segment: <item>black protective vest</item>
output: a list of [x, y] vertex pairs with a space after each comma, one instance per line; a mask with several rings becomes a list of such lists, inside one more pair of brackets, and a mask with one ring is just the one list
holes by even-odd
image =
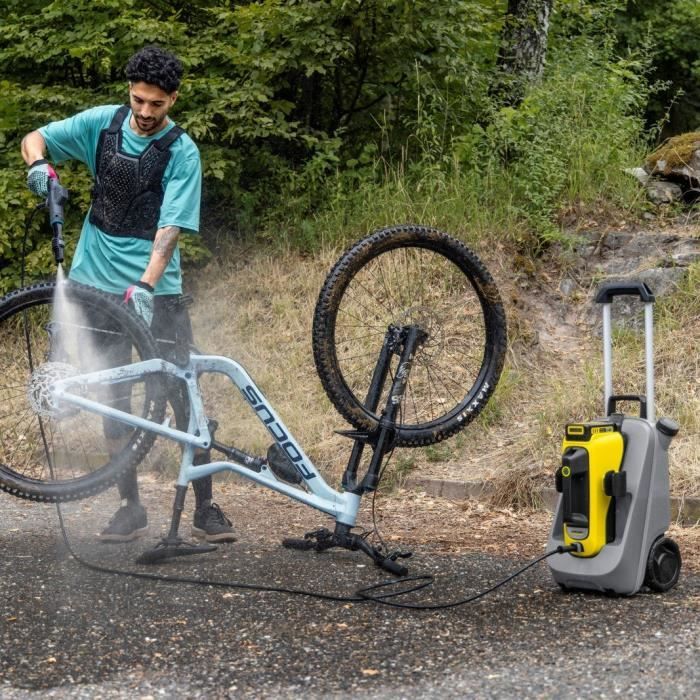
[[126, 104], [117, 110], [109, 127], [101, 132], [97, 146], [95, 183], [92, 192], [91, 223], [110, 235], [135, 237], [154, 241], [163, 198], [162, 179], [171, 156], [170, 146], [184, 131], [179, 127], [175, 126], [161, 138], [153, 141], [139, 156], [127, 155], [121, 151], [122, 135], [121, 127], [130, 109]]

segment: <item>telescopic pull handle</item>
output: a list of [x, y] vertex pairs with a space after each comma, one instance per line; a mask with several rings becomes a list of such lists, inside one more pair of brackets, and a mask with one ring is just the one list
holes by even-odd
[[653, 292], [646, 283], [639, 281], [630, 282], [610, 282], [602, 285], [596, 294], [595, 302], [602, 305], [603, 315], [604, 394], [604, 404], [605, 416], [609, 415], [615, 408], [615, 398], [621, 401], [621, 396], [613, 397], [612, 384], [612, 319], [611, 312], [613, 299], [617, 296], [637, 296], [644, 305], [645, 349], [646, 393], [644, 397], [645, 401], [640, 401], [640, 416], [654, 423], [655, 417], [654, 360], [653, 331], [653, 306], [655, 299]]
[[52, 228], [53, 233], [52, 242], [52, 248], [55, 260], [57, 264], [62, 263], [64, 259], [64, 242], [62, 237], [62, 233], [64, 221], [64, 206], [69, 198], [68, 190], [61, 185], [57, 177], [50, 177], [48, 184], [48, 191], [47, 204], [49, 212], [49, 222]]
[[643, 303], [655, 303], [655, 298], [653, 292], [646, 283], [637, 281], [638, 282], [614, 282], [603, 284], [598, 291], [594, 302], [603, 304], [612, 303], [614, 297], [619, 296], [638, 296]]

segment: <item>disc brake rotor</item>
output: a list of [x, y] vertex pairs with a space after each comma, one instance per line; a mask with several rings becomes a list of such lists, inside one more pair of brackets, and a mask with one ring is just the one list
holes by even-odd
[[77, 370], [71, 365], [64, 362], [47, 362], [35, 369], [29, 380], [27, 388], [27, 396], [32, 409], [38, 416], [59, 420], [75, 415], [80, 411], [77, 407], [63, 404], [59, 405], [54, 393], [54, 386], [56, 382], [77, 375]]

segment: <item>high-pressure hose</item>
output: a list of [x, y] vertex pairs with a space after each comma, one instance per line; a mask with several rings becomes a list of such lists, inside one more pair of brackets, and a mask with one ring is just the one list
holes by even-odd
[[52, 249], [56, 264], [62, 263], [64, 259], [64, 251], [65, 245], [62, 235], [64, 220], [64, 204], [69, 200], [69, 195], [68, 190], [61, 185], [57, 177], [50, 177], [48, 183], [48, 195], [46, 203], [49, 211], [49, 221], [53, 231], [52, 242]]

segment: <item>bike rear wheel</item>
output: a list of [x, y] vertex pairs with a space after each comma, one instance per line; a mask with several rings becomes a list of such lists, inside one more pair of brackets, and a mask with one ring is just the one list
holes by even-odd
[[[82, 285], [43, 283], [18, 290], [0, 299], [0, 489], [22, 498], [48, 502], [77, 500], [99, 492], [113, 484], [123, 472], [137, 465], [148, 452], [157, 437], [153, 434], [69, 405], [56, 406], [47, 387], [57, 379], [157, 357], [156, 344], [144, 323], [112, 297]], [[165, 393], [157, 374], [114, 385], [91, 385], [83, 388], [83, 396], [157, 422], [162, 422], [165, 410]], [[119, 362], [115, 361], [115, 348], [119, 348]]]
[[373, 372], [388, 329], [417, 325], [428, 335], [416, 352], [396, 427], [396, 445], [419, 446], [439, 442], [459, 432], [481, 412], [496, 386], [503, 367], [506, 348], [506, 317], [495, 282], [479, 258], [460, 241], [438, 230], [421, 226], [406, 225], [379, 230], [351, 246], [336, 263], [322, 287], [314, 314], [313, 333], [314, 360], [322, 383], [333, 405], [358, 431], [376, 431], [391, 383], [387, 382], [375, 411], [365, 406]]

